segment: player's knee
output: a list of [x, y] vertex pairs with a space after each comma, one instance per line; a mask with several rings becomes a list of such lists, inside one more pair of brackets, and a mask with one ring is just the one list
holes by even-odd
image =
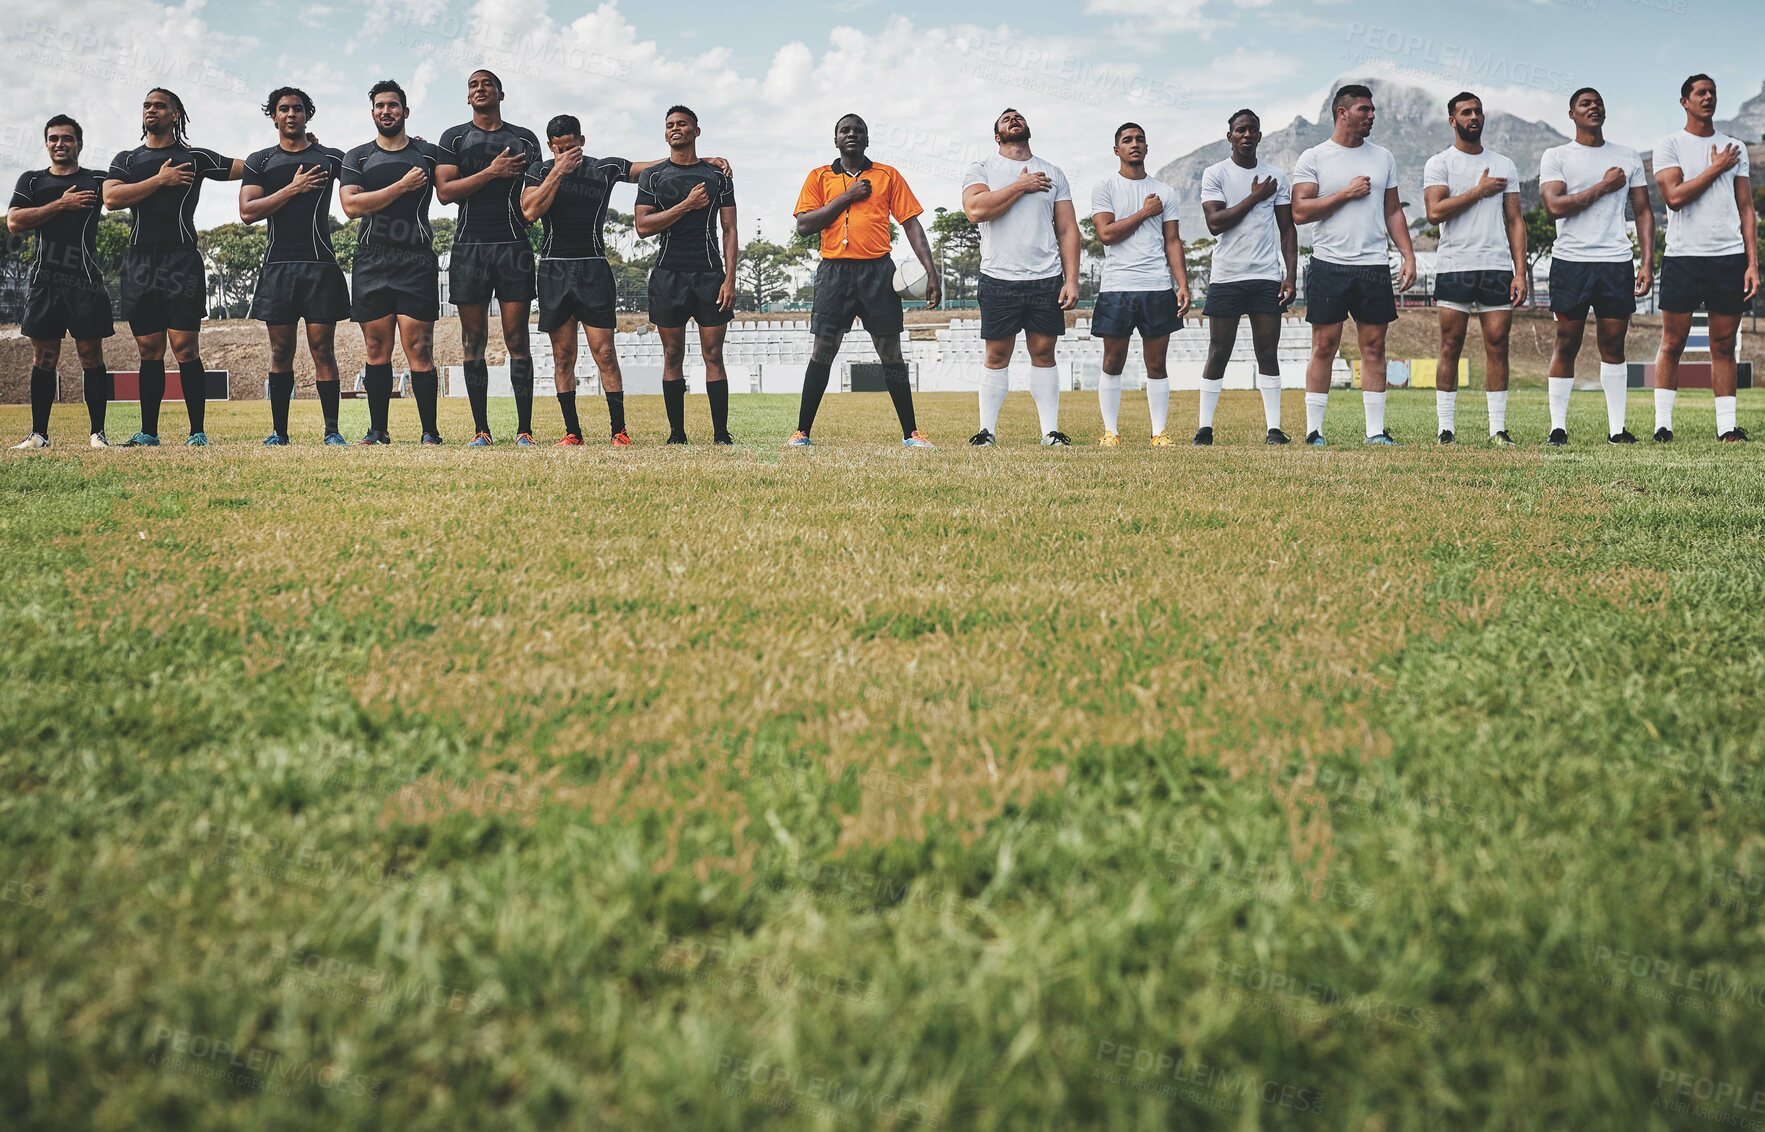
[[83, 369], [92, 369], [101, 368], [105, 365], [103, 345], [101, 341], [76, 341], [76, 352]]
[[609, 372], [617, 372], [619, 368], [618, 356], [615, 348], [610, 343], [609, 345], [591, 350], [593, 359], [598, 369], [604, 373]]
[[[55, 369], [58, 363], [60, 352], [60, 342], [49, 344], [38, 344], [33, 346], [33, 366], [40, 369]], [[82, 350], [82, 361], [84, 364], [84, 354]]]
[[721, 344], [701, 347], [701, 356], [706, 366], [721, 366], [723, 362], [723, 350]]

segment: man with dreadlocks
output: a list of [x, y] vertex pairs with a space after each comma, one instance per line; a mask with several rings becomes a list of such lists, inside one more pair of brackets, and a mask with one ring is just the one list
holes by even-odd
[[165, 392], [164, 360], [168, 342], [177, 361], [189, 422], [188, 446], [207, 446], [204, 424], [206, 396], [204, 367], [199, 355], [199, 331], [206, 305], [206, 274], [196, 244], [195, 213], [203, 180], [239, 180], [245, 163], [204, 148], [189, 146], [186, 134], [189, 117], [178, 95], [161, 87], [149, 90], [142, 104], [143, 144], [116, 154], [103, 183], [103, 203], [108, 210], [132, 209], [131, 238], [122, 269], [122, 316], [128, 320], [139, 351], [141, 426], [125, 446], [158, 446], [159, 411]]

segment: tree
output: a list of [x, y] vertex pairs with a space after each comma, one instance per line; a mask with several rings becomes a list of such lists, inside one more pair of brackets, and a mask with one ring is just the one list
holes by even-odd
[[780, 245], [757, 236], [742, 251], [738, 271], [738, 291], [743, 309], [760, 310], [768, 303], [782, 301], [790, 297], [791, 269], [809, 257], [801, 247]]
[[221, 304], [232, 318], [234, 308], [244, 309], [254, 291], [261, 263], [267, 248], [268, 239], [266, 227], [235, 222], [217, 226], [199, 233], [197, 241], [198, 248], [210, 267], [212, 281], [219, 293]]
[[1529, 273], [1538, 260], [1551, 251], [1556, 237], [1555, 223], [1541, 205], [1525, 213], [1527, 249], [1527, 268]]
[[931, 225], [935, 261], [946, 278], [948, 286], [947, 297], [960, 301], [968, 292], [968, 280], [978, 280], [980, 261], [980, 235], [978, 226], [969, 221], [961, 210], [949, 210], [936, 215]]
[[342, 224], [334, 225], [331, 232], [331, 239], [338, 263], [345, 273], [351, 272], [359, 240], [360, 219], [356, 218]]
[[455, 230], [455, 222], [452, 218], [441, 217], [432, 219], [431, 223], [432, 231], [432, 248], [438, 257], [446, 255], [450, 252], [454, 242]]
[[1211, 237], [1204, 237], [1198, 240], [1186, 241], [1184, 245], [1184, 258], [1189, 276], [1191, 292], [1197, 295], [1206, 288], [1210, 280], [1212, 260], [1217, 246], [1217, 240]]
[[1100, 276], [1101, 266], [1106, 254], [1106, 247], [1097, 234], [1093, 220], [1089, 217], [1083, 217], [1078, 220], [1081, 238], [1080, 269], [1081, 298], [1094, 298], [1100, 289]]

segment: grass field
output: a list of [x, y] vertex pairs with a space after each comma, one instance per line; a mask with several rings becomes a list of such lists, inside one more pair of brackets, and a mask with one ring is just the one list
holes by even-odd
[[[1128, 395], [1124, 449], [1040, 450], [1028, 395], [1011, 396], [997, 451], [970, 451], [971, 397], [920, 399], [934, 454], [897, 450], [881, 396], [830, 397], [813, 452], [780, 452], [795, 413], [791, 398], [735, 398], [736, 450], [662, 448], [660, 398], [633, 399], [634, 449], [467, 451], [465, 406], [445, 405], [449, 448], [423, 451], [400, 404], [392, 450], [322, 449], [310, 400], [295, 405], [296, 448], [262, 450], [262, 404], [211, 406], [212, 449], [86, 452], [81, 406], [58, 406], [52, 452], [0, 458], [0, 963], [0, 1112], [18, 1129], [1715, 1128], [1765, 1119], [1765, 1000], [1764, 449], [1716, 445], [1707, 393], [1683, 397], [1676, 445], [1609, 449], [1598, 395], [1576, 395], [1570, 450], [1545, 451], [1543, 394], [1517, 393], [1509, 412], [1519, 451], [1433, 447], [1431, 397], [1398, 392], [1390, 416], [1405, 449], [1362, 450], [1358, 396], [1334, 397], [1329, 451], [1265, 449], [1254, 395], [1227, 394], [1214, 450], [1145, 448], [1144, 400]], [[1065, 427], [1094, 440], [1095, 400], [1070, 394]], [[1481, 396], [1462, 397], [1461, 435], [1482, 436]], [[22, 437], [27, 411], [5, 407], [0, 435]], [[702, 397], [691, 399], [693, 440], [709, 439]], [[1744, 392], [1740, 419], [1757, 424], [1765, 395]], [[1174, 432], [1193, 426], [1188, 394], [1173, 406]]]

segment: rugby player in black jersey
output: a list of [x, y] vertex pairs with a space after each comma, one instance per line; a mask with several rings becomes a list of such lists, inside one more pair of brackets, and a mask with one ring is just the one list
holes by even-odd
[[[584, 138], [579, 120], [568, 114], [555, 116], [547, 125], [547, 143], [554, 159], [527, 168], [521, 211], [528, 221], [542, 220], [544, 233], [538, 264], [539, 329], [551, 337], [559, 403], [565, 426], [564, 447], [583, 444], [575, 400], [578, 323], [582, 328], [598, 369], [608, 407], [612, 444], [625, 447], [632, 443], [625, 426], [621, 372], [614, 343], [617, 293], [605, 250], [604, 228], [613, 185], [635, 180], [660, 160], [636, 162], [617, 157], [592, 157], [583, 155]], [[727, 175], [728, 163], [719, 157], [705, 160]]]
[[[728, 322], [733, 318], [738, 250], [737, 213], [731, 177], [697, 156], [696, 143], [701, 131], [694, 111], [676, 104], [665, 115], [664, 134], [670, 149], [670, 158], [640, 175], [633, 221], [639, 236], [661, 235], [661, 241], [649, 279], [649, 310], [664, 349], [663, 389], [670, 428], [669, 444], [687, 444], [684, 420], [685, 377], [684, 372], [685, 326], [689, 319], [697, 322], [716, 444], [733, 445], [728, 429], [728, 388], [722, 352]], [[722, 249], [717, 248], [720, 221]]]
[[269, 392], [274, 425], [265, 446], [289, 445], [288, 410], [294, 387], [293, 365], [299, 322], [304, 321], [324, 423], [324, 444], [345, 445], [337, 423], [341, 392], [334, 348], [335, 324], [349, 315], [349, 289], [335, 257], [329, 230], [332, 189], [343, 165], [343, 152], [317, 144], [305, 129], [316, 109], [309, 96], [299, 88], [281, 87], [271, 92], [262, 109], [276, 124], [279, 144], [253, 153], [246, 160], [239, 207], [242, 221], [249, 224], [268, 218], [268, 245], [248, 316], [266, 324], [270, 348]]
[[37, 232], [37, 238], [28, 279], [28, 295], [21, 333], [31, 341], [33, 356], [30, 384], [32, 431], [16, 449], [49, 448], [49, 417], [57, 389], [57, 370], [63, 335], [72, 336], [84, 375], [84, 395], [90, 419], [90, 447], [106, 449], [105, 417], [109, 394], [109, 375], [103, 358], [103, 339], [114, 335], [109, 296], [105, 289], [96, 253], [96, 232], [103, 184], [97, 173], [79, 166], [84, 134], [78, 122], [63, 114], [48, 120], [43, 133], [50, 162], [48, 168], [20, 175], [6, 217], [9, 233]]
[[142, 104], [143, 145], [117, 153], [104, 179], [103, 202], [106, 210], [132, 209], [131, 236], [121, 273], [121, 308], [135, 338], [139, 354], [141, 427], [125, 446], [158, 446], [159, 412], [165, 389], [164, 359], [168, 343], [178, 365], [189, 422], [188, 446], [206, 446], [205, 421], [206, 387], [198, 333], [206, 307], [206, 273], [196, 245], [195, 214], [203, 180], [238, 180], [243, 176], [244, 162], [188, 143], [186, 133], [189, 117], [177, 95], [161, 87], [149, 90]]
[[516, 444], [530, 445], [533, 372], [527, 320], [536, 290], [534, 260], [520, 206], [524, 169], [542, 156], [538, 140], [531, 131], [502, 120], [503, 84], [494, 73], [480, 68], [467, 79], [467, 99], [473, 119], [445, 130], [439, 143], [443, 155], [435, 171], [436, 197], [443, 203], [461, 205], [449, 267], [449, 297], [459, 310], [466, 385], [477, 431], [471, 446], [489, 446], [492, 442], [487, 413], [488, 372], [484, 356], [487, 341], [489, 304], [494, 295], [499, 303], [503, 336], [518, 416]]
[[438, 376], [433, 359], [433, 330], [439, 316], [438, 265], [428, 216], [435, 170], [443, 155], [437, 146], [406, 134], [410, 111], [403, 87], [389, 79], [372, 86], [369, 97], [376, 138], [349, 151], [344, 159], [338, 200], [346, 217], [361, 218], [352, 270], [351, 319], [361, 325], [366, 355], [365, 387], [370, 409], [370, 433], [381, 443], [389, 442], [388, 421], [393, 379], [391, 360], [395, 337], [401, 345], [411, 374], [411, 390], [419, 411], [423, 445], [441, 444], [437, 418]]

